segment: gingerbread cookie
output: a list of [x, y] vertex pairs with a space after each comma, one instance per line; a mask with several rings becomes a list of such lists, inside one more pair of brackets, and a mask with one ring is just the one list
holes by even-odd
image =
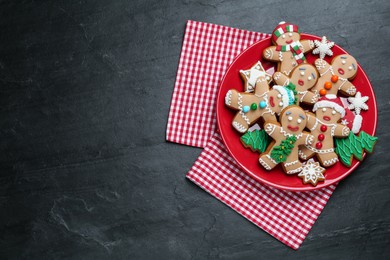
[[313, 40], [300, 40], [300, 32], [297, 26], [292, 24], [281, 22], [274, 30], [272, 34], [272, 43], [277, 46], [271, 46], [267, 48], [263, 51], [263, 57], [267, 60], [275, 62], [278, 62], [277, 70], [288, 76], [289, 76], [293, 68], [302, 63], [307, 62], [304, 54], [312, 50], [315, 46]]
[[298, 103], [301, 102], [312, 105], [318, 100], [319, 96], [308, 90], [315, 85], [318, 79], [318, 75], [317, 71], [315, 67], [309, 64], [301, 64], [293, 69], [289, 77], [280, 72], [275, 72], [273, 77], [275, 84], [282, 85], [284, 86], [292, 83], [295, 85], [298, 96]]
[[258, 78], [263, 77], [265, 77], [269, 84], [272, 80], [272, 75], [268, 74], [263, 67], [261, 61], [257, 61], [252, 67], [247, 70], [240, 70], [240, 75], [244, 82], [244, 91], [247, 92], [253, 92], [255, 88], [256, 84]]
[[315, 61], [315, 65], [320, 75], [318, 81], [311, 91], [322, 96], [329, 94], [337, 95], [340, 91], [343, 95], [350, 96], [354, 96], [356, 92], [356, 88], [350, 81], [356, 76], [358, 65], [355, 58], [350, 55], [344, 54], [336, 56], [332, 61], [331, 64], [322, 59], [318, 59]]
[[306, 113], [307, 117], [307, 127], [311, 132], [315, 139], [315, 142], [311, 145], [306, 145], [299, 148], [299, 158], [306, 160], [316, 155], [321, 164], [325, 167], [330, 167], [339, 161], [337, 155], [334, 150], [334, 144], [333, 137], [337, 137], [344, 138], [348, 136], [351, 130], [345, 125], [338, 123], [345, 115], [345, 110], [340, 99], [333, 95], [327, 95], [323, 97], [314, 105], [313, 110], [315, 114], [308, 112]]
[[283, 170], [288, 174], [292, 174], [300, 172], [302, 169], [302, 164], [298, 158], [298, 147], [301, 145], [312, 145], [314, 138], [311, 134], [303, 131], [307, 122], [307, 117], [304, 110], [301, 107], [293, 105], [286, 108], [281, 112], [280, 119], [281, 124], [274, 122], [266, 122], [264, 128], [266, 132], [274, 141], [274, 142], [270, 144], [265, 153], [260, 156], [259, 161], [260, 163], [265, 169], [270, 170], [274, 168], [277, 164], [282, 163]]
[[302, 171], [298, 174], [298, 177], [302, 178], [304, 184], [310, 183], [314, 186], [316, 186], [318, 182], [319, 181], [323, 181], [325, 180], [324, 173], [326, 171], [325, 168], [321, 167], [318, 162], [314, 162], [313, 158], [307, 162], [307, 163], [303, 165]]
[[258, 78], [254, 93], [238, 92], [235, 88], [228, 91], [225, 97], [225, 104], [230, 108], [238, 111], [232, 122], [233, 127], [240, 133], [245, 133], [251, 125], [261, 118], [265, 121], [276, 121], [276, 116], [281, 112], [283, 108], [295, 103], [295, 89], [281, 86], [274, 86], [271, 91], [265, 76]]

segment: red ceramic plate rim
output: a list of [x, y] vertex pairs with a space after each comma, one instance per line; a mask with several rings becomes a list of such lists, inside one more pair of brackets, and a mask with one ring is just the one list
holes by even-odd
[[[339, 176], [326, 183], [318, 184], [317, 186], [313, 186], [308, 184], [302, 184], [302, 187], [290, 187], [292, 186], [278, 184], [277, 182], [266, 180], [255, 174], [245, 166], [245, 163], [243, 163], [239, 160], [237, 158], [233, 147], [230, 147], [221, 124], [221, 109], [228, 109], [224, 104], [224, 97], [222, 93], [222, 87], [224, 83], [226, 78], [229, 73], [236, 73], [231, 70], [234, 64], [244, 56], [247, 51], [259, 44], [263, 44], [267, 41], [270, 42], [270, 36], [264, 39], [255, 43], [250, 46], [236, 57], [230, 65], [223, 77], [220, 86], [217, 97], [216, 111], [217, 115], [217, 122], [220, 134], [225, 145], [229, 153], [235, 160], [238, 164], [244, 171], [244, 172], [257, 181], [271, 186], [279, 189], [291, 191], [309, 191], [323, 188], [333, 184], [335, 184], [346, 177], [356, 169], [360, 165], [361, 161], [356, 162], [345, 172]], [[377, 126], [377, 108], [375, 94], [370, 83], [369, 79], [364, 71], [358, 62], [359, 71], [362, 75], [361, 76], [365, 82], [367, 82], [369, 88], [371, 93], [370, 97], [373, 101], [374, 107], [370, 107], [370, 110], [373, 109], [374, 117], [373, 124], [373, 131], [368, 134], [375, 135], [376, 130]], [[321, 40], [321, 38], [314, 35], [301, 33], [301, 39], [316, 39]], [[336, 45], [344, 54], [349, 54], [345, 50], [340, 47]], [[366, 152], [363, 155], [363, 161], [366, 156]], [[223, 102], [223, 106], [219, 103]], [[261, 169], [265, 172], [267, 170]], [[262, 167], [259, 164], [258, 167]]]

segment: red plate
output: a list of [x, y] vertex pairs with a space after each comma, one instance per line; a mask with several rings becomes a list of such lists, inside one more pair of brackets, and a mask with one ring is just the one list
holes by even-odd
[[[302, 179], [294, 175], [288, 175], [283, 172], [280, 165], [268, 172], [258, 163], [259, 153], [254, 153], [250, 149], [244, 148], [240, 141], [240, 134], [233, 128], [231, 123], [236, 112], [225, 106], [224, 98], [228, 90], [234, 88], [242, 92], [244, 84], [239, 74], [239, 69], [247, 69], [260, 59], [266, 71], [277, 63], [266, 62], [262, 58], [262, 51], [267, 47], [271, 45], [271, 39], [267, 38], [252, 45], [238, 56], [230, 66], [222, 80], [218, 95], [217, 104], [217, 117], [219, 129], [224, 142], [229, 152], [246, 173], [254, 179], [258, 181], [272, 186], [281, 189], [293, 191], [308, 191], [322, 188], [338, 182], [350, 174], [360, 163], [355, 158], [350, 168], [345, 166], [340, 162], [333, 166], [327, 169], [325, 174], [326, 180], [320, 183], [315, 187], [309, 184], [303, 184]], [[359, 64], [357, 74], [352, 82], [362, 94], [364, 96], [369, 96], [367, 103], [369, 107], [369, 111], [362, 111], [363, 123], [362, 130], [371, 135], [375, 135], [377, 120], [377, 107], [374, 93], [371, 85], [364, 71]], [[338, 46], [336, 44], [332, 49], [334, 56], [348, 53]], [[305, 55], [309, 64], [313, 64], [316, 59], [320, 56], [310, 54]], [[301, 34], [301, 39], [321, 40], [321, 38], [316, 36], [305, 34]], [[325, 60], [331, 63], [332, 57], [327, 56]]]

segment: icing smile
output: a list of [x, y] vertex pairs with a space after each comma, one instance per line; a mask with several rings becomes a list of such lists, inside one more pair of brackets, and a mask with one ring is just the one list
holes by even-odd
[[323, 116], [323, 119], [327, 121], [330, 121], [332, 119], [328, 116]]
[[270, 107], [274, 107], [275, 106], [274, 102], [274, 98], [271, 96], [269, 99], [269, 104], [272, 106]]
[[338, 71], [339, 74], [344, 75], [345, 72], [344, 71], [342, 68], [339, 68]]
[[290, 40], [286, 40], [287, 45], [288, 44], [291, 44], [293, 40], [291, 38]]
[[304, 81], [300, 79], [299, 81], [298, 79], [298, 83], [301, 87], [302, 86], [304, 85]]
[[294, 132], [299, 130], [299, 127], [297, 126], [294, 127], [290, 125], [288, 125], [288, 129], [291, 131], [295, 131]]

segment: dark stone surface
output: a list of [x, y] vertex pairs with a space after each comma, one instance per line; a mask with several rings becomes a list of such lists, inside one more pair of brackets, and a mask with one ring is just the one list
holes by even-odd
[[[326, 3], [322, 1], [214, 1], [80, 1], [0, 1], [0, 134], [0, 259], [58, 259], [65, 258], [88, 259], [114, 258], [131, 259], [265, 259], [390, 259], [390, 157], [389, 153], [390, 101], [388, 60], [390, 56], [390, 2], [361, 0]], [[165, 142], [165, 129], [185, 26], [187, 19], [209, 22], [256, 31], [270, 32], [281, 19], [298, 23], [304, 32], [327, 36], [354, 55], [366, 71], [375, 89], [379, 109], [378, 144], [375, 152], [353, 174], [340, 184], [300, 249], [294, 252], [185, 179], [185, 175], [202, 150]]]

